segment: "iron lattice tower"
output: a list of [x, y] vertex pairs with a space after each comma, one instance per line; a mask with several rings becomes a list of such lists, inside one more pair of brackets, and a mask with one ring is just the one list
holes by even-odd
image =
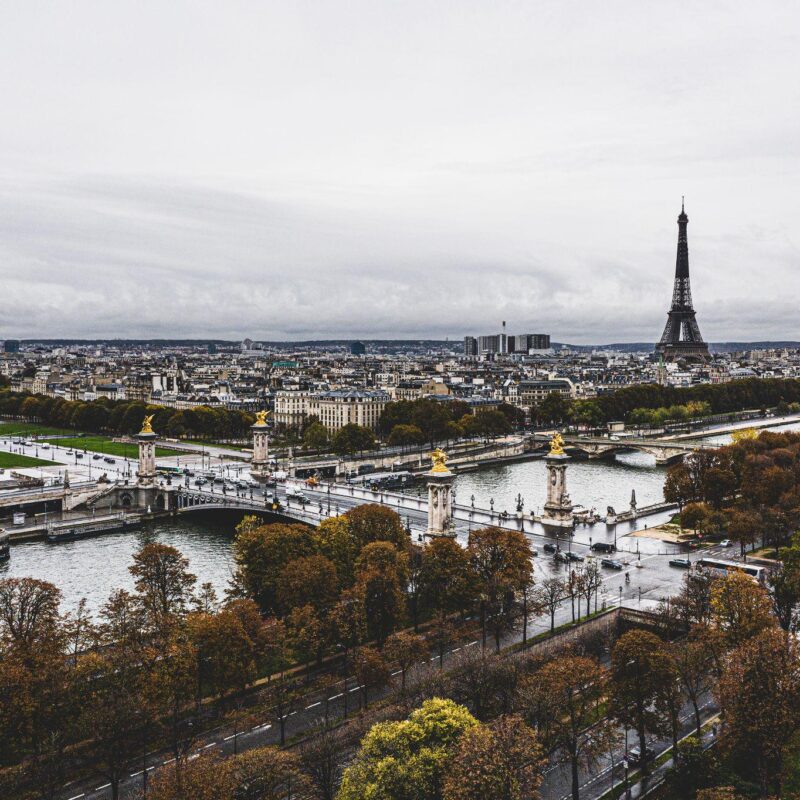
[[692, 302], [690, 283], [687, 233], [688, 217], [685, 213], [683, 199], [681, 211], [677, 221], [679, 228], [675, 278], [672, 302], [665, 328], [660, 340], [655, 349], [667, 361], [685, 360], [706, 361], [710, 360], [709, 350], [701, 335]]

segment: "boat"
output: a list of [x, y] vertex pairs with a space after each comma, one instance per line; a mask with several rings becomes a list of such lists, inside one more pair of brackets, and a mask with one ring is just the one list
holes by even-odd
[[89, 520], [84, 523], [79, 521], [73, 524], [67, 524], [55, 525], [48, 528], [46, 534], [47, 541], [53, 543], [62, 543], [104, 534], [123, 531], [138, 527], [139, 521], [135, 519], [131, 520], [124, 518], [101, 520]]

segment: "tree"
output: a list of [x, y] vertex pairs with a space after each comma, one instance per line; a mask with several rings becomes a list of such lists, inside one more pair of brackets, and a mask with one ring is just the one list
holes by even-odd
[[785, 749], [800, 727], [800, 652], [795, 638], [775, 626], [754, 635], [732, 651], [728, 657], [718, 687], [718, 695], [724, 718], [722, 742], [724, 748], [743, 769], [751, 768], [759, 783], [763, 798], [772, 793], [781, 796]]
[[353, 669], [357, 682], [361, 689], [364, 709], [368, 707], [369, 692], [370, 688], [382, 688], [389, 683], [390, 673], [385, 661], [378, 651], [369, 647], [358, 647], [354, 653], [353, 658]]
[[273, 747], [256, 748], [240, 754], [229, 761], [228, 770], [232, 785], [232, 800], [283, 800], [287, 798], [304, 796], [311, 788], [310, 782], [303, 771], [300, 758], [296, 753]]
[[700, 503], [690, 503], [685, 505], [681, 513], [681, 525], [690, 529], [696, 532], [702, 525], [708, 516], [708, 512], [705, 506]]
[[355, 578], [355, 563], [362, 544], [356, 538], [346, 515], [323, 519], [313, 533], [315, 545], [321, 555], [330, 560], [334, 564], [340, 588], [348, 588], [353, 585]]
[[434, 538], [425, 546], [422, 559], [420, 580], [422, 601], [426, 608], [441, 616], [457, 612], [462, 612], [473, 603], [476, 597], [476, 580], [472, 572], [469, 553], [450, 537]]
[[381, 647], [388, 636], [405, 617], [405, 595], [403, 589], [406, 575], [404, 562], [395, 549], [387, 542], [375, 542], [365, 547], [359, 560], [359, 571], [357, 577], [356, 589], [363, 599], [369, 633]]
[[306, 427], [303, 436], [303, 442], [306, 448], [310, 450], [323, 451], [328, 447], [329, 440], [329, 436], [327, 428], [319, 422], [315, 421]]
[[337, 431], [333, 437], [332, 444], [334, 452], [340, 455], [351, 455], [357, 452], [361, 452], [375, 448], [375, 437], [372, 431], [368, 428], [352, 423], [348, 423]]
[[326, 641], [324, 627], [317, 611], [310, 605], [294, 608], [286, 620], [286, 628], [289, 644], [298, 661], [307, 665], [306, 678], [310, 678], [310, 665], [315, 658], [321, 663]]
[[712, 658], [707, 631], [704, 627], [698, 626], [691, 631], [686, 639], [674, 643], [671, 647], [676, 669], [686, 695], [691, 703], [694, 711], [696, 732], [700, 736], [702, 726], [700, 714], [700, 704], [702, 696], [711, 688], [711, 678]]
[[718, 767], [714, 752], [710, 749], [706, 750], [703, 746], [699, 735], [686, 738], [674, 748], [673, 769], [667, 775], [666, 781], [674, 795], [678, 797], [696, 797], [699, 790], [712, 786], [717, 781]]
[[189, 561], [175, 548], [159, 543], [149, 543], [133, 556], [134, 563], [129, 569], [135, 580], [135, 586], [154, 625], [161, 626], [168, 617], [182, 615], [186, 610], [191, 598], [192, 589], [197, 577], [188, 571]]
[[345, 729], [331, 729], [327, 725], [320, 730], [316, 730], [300, 743], [300, 756], [304, 770], [315, 788], [320, 800], [334, 800], [346, 764], [352, 747], [352, 734]]
[[468, 550], [473, 571], [476, 576], [481, 598], [481, 618], [485, 641], [485, 633], [487, 625], [494, 634], [496, 649], [499, 653], [502, 634], [512, 627], [514, 619], [514, 593], [520, 590], [530, 582], [532, 553], [528, 541], [521, 532], [491, 527], [470, 532]]
[[246, 517], [237, 529], [237, 536], [234, 542], [234, 558], [236, 562], [236, 582], [241, 586], [244, 593], [256, 600], [264, 613], [274, 612], [277, 606], [277, 592], [283, 570], [290, 561], [314, 554], [314, 539], [311, 529], [304, 525], [292, 524], [255, 525]]
[[[612, 652], [609, 692], [609, 714], [619, 722], [633, 728], [638, 734], [640, 750], [644, 758], [646, 751], [646, 737], [647, 733], [664, 734], [669, 728], [666, 721], [667, 715], [661, 692], [664, 683], [673, 679], [672, 667], [665, 645], [659, 637], [645, 630], [632, 630], [622, 635], [617, 641]], [[648, 761], [643, 758], [643, 772], [648, 772]]]
[[425, 442], [425, 436], [421, 430], [416, 425], [398, 424], [393, 427], [387, 441], [390, 446], [398, 446], [403, 447], [417, 445], [421, 444]]
[[425, 702], [404, 721], [376, 723], [363, 738], [359, 750], [350, 766], [345, 771], [337, 800], [368, 800], [381, 797], [396, 800], [442, 800], [442, 786], [448, 765], [462, 735], [478, 723], [466, 709], [449, 700], [433, 699]]
[[207, 800], [234, 800], [231, 767], [233, 759], [222, 761], [211, 755], [204, 755], [190, 761], [184, 759], [176, 760], [175, 767], [156, 771], [148, 787], [147, 797], [151, 800]]
[[726, 524], [728, 535], [733, 539], [739, 542], [741, 555], [744, 556], [748, 545], [752, 546], [755, 542], [760, 525], [758, 517], [754, 512], [745, 510], [731, 509], [726, 512], [727, 519]]
[[318, 614], [329, 610], [338, 597], [338, 581], [334, 564], [327, 558], [321, 555], [311, 555], [292, 560], [286, 564], [280, 575], [277, 591], [277, 606], [284, 615], [297, 608], [310, 604]]
[[92, 761], [96, 770], [109, 782], [113, 800], [118, 800], [121, 780], [129, 774], [132, 765], [141, 755], [149, 732], [154, 724], [156, 708], [153, 695], [147, 691], [147, 677], [154, 660], [154, 655], [125, 643], [105, 647], [102, 651], [87, 654], [79, 662], [79, 680], [84, 686], [81, 710], [81, 728], [94, 739]]
[[773, 627], [775, 622], [768, 593], [748, 576], [740, 572], [733, 572], [720, 579], [714, 581], [711, 587], [711, 606], [713, 622], [719, 630], [723, 632], [727, 642], [732, 647], [737, 646], [766, 628]]
[[683, 463], [671, 467], [668, 471], [664, 485], [663, 494], [667, 503], [677, 503], [682, 524], [684, 523], [683, 514], [683, 508], [689, 503], [698, 499], [696, 491], [687, 466]]
[[403, 632], [397, 632], [388, 637], [384, 649], [384, 654], [388, 661], [400, 667], [401, 675], [401, 687], [404, 694], [406, 687], [406, 674], [408, 669], [427, 659], [428, 649], [423, 638], [419, 636]]
[[343, 515], [350, 529], [351, 535], [358, 546], [359, 551], [370, 543], [378, 541], [388, 541], [395, 545], [396, 549], [405, 550], [410, 540], [410, 534], [403, 525], [400, 516], [394, 511], [384, 506], [377, 504], [363, 504], [349, 510]]
[[518, 716], [502, 716], [489, 724], [472, 727], [463, 734], [449, 768], [444, 787], [444, 800], [483, 800], [488, 797], [497, 800], [537, 800], [540, 796], [538, 789], [542, 779], [541, 767], [542, 751], [535, 733]]
[[[579, 770], [581, 764], [591, 768], [601, 755], [608, 752], [614, 741], [615, 734], [613, 725], [606, 716], [597, 721], [597, 704], [602, 697], [603, 689], [598, 677], [601, 673], [601, 666], [595, 659], [579, 656], [568, 656], [550, 661], [528, 679], [522, 693], [530, 707], [529, 720], [537, 725], [543, 745], [550, 751], [554, 751], [559, 762], [569, 764], [571, 771], [571, 789], [573, 800], [579, 800], [580, 779]], [[590, 738], [584, 732], [593, 725]]]
[[197, 653], [199, 686], [221, 698], [232, 689], [243, 689], [255, 678], [257, 653], [255, 644], [245, 628], [240, 617], [228, 608], [214, 615], [195, 613], [189, 616], [187, 623], [188, 634]]
[[48, 640], [56, 630], [59, 620], [58, 612], [62, 593], [51, 583], [31, 578], [5, 578], [0, 581], [0, 644], [17, 648], [26, 653], [30, 653], [32, 649]]
[[563, 579], [557, 576], [551, 576], [544, 579], [537, 588], [537, 600], [540, 607], [547, 611], [550, 617], [550, 628], [552, 634], [555, 629], [555, 615], [561, 602], [566, 595], [566, 590]]

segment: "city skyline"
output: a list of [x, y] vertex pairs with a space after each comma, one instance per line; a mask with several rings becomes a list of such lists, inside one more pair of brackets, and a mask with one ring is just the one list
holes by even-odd
[[4, 290], [0, 338], [211, 338], [271, 340], [460, 338], [470, 331], [493, 331], [504, 318], [514, 330], [546, 330], [557, 343], [657, 342], [673, 280], [675, 221], [683, 194], [692, 222], [692, 272], [695, 306], [708, 342], [800, 339], [794, 296], [800, 288], [796, 226], [800, 203], [791, 189], [798, 167], [796, 87], [785, 79], [797, 68], [796, 8], [775, 1], [772, 14], [743, 4], [701, 9], [685, 4], [661, 8], [621, 2], [616, 15], [574, 4], [476, 7], [371, 6], [237, 5], [237, 14], [189, 5], [50, 8], [42, 15], [33, 3], [13, 9], [0, 36], [0, 90], [9, 123], [0, 132], [0, 268]]

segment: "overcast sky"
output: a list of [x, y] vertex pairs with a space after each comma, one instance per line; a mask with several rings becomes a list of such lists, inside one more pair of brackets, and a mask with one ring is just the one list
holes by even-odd
[[0, 43], [0, 338], [79, 336], [308, 338], [451, 337], [495, 332], [505, 318], [511, 332], [547, 332], [567, 342], [655, 341], [661, 334], [671, 295], [681, 194], [686, 195], [693, 294], [701, 330], [708, 341], [800, 338], [800, 6], [795, 2], [680, 2], [458, 1], [216, 2], [43, 2], [12, 0], [3, 4]]

